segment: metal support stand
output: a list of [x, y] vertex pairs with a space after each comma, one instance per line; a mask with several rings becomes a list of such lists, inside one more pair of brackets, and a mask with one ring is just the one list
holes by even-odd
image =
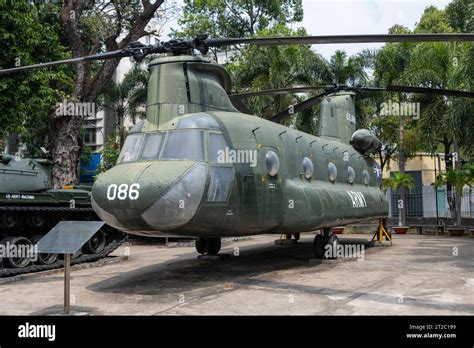
[[70, 278], [71, 258], [71, 254], [64, 254], [64, 313], [65, 315], [69, 315], [70, 309]]
[[387, 230], [386, 223], [386, 219], [380, 219], [379, 222], [376, 232], [373, 237], [371, 241], [373, 242], [374, 240], [378, 242], [383, 242], [384, 236], [387, 241], [392, 241], [391, 232], [390, 234]]

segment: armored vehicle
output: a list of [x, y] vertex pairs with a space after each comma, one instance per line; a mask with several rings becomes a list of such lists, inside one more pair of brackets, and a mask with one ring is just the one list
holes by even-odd
[[[90, 189], [86, 187], [64, 187], [60, 189], [51, 189], [51, 161], [44, 159], [30, 159], [8, 154], [0, 154], [0, 244], [2, 253], [0, 255], [0, 277], [61, 267], [63, 263], [57, 254], [35, 254], [34, 245], [54, 226], [61, 220], [100, 220], [91, 208], [91, 196]], [[106, 224], [86, 244], [79, 253], [73, 256], [73, 263], [88, 262], [104, 257], [114, 250], [124, 239], [124, 235]]]

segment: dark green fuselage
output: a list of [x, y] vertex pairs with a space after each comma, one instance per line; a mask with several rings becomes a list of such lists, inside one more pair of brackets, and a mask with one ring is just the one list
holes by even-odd
[[[172, 57], [151, 62], [147, 120], [137, 125], [130, 132], [117, 166], [100, 176], [93, 187], [93, 206], [99, 216], [112, 226], [132, 234], [159, 236], [164, 235], [210, 237], [237, 236], [267, 233], [295, 233], [348, 224], [367, 219], [386, 217], [389, 209], [385, 196], [379, 188], [380, 172], [374, 160], [359, 153], [349, 143], [350, 134], [355, 130], [352, 93], [342, 93], [326, 99], [320, 119], [319, 137], [309, 134], [254, 116], [238, 112], [226, 97], [231, 85], [224, 69], [195, 57]], [[270, 151], [277, 155], [279, 162], [278, 174], [269, 175], [266, 156]], [[312, 177], [306, 172], [302, 162], [305, 157], [313, 163], [314, 169]], [[330, 180], [328, 166], [333, 163], [338, 174]], [[355, 174], [353, 181], [348, 179], [349, 166]]]

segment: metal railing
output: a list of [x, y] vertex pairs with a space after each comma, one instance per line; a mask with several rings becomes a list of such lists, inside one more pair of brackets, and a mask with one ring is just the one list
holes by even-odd
[[[446, 187], [440, 187], [436, 189], [432, 186], [423, 186], [410, 191], [406, 190], [406, 199], [405, 204], [407, 217], [425, 217], [450, 218], [454, 217], [454, 199], [448, 195]], [[466, 186], [461, 196], [461, 217], [466, 218], [474, 218], [474, 190]], [[392, 192], [388, 189], [387, 196], [389, 201], [391, 217], [398, 217], [398, 201], [400, 198], [399, 192]], [[454, 196], [454, 191], [451, 196]]]

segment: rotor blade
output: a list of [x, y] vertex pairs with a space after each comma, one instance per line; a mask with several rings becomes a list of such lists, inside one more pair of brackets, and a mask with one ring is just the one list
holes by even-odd
[[122, 57], [129, 55], [129, 52], [126, 50], [115, 50], [117, 51], [112, 51], [98, 54], [89, 56], [86, 56], [56, 61], [46, 63], [42, 63], [31, 65], [22, 66], [13, 68], [5, 69], [0, 70], [0, 75], [23, 71], [40, 68], [50, 67], [59, 65], [64, 64], [71, 64], [78, 63], [83, 61], [102, 60], [115, 58]]
[[385, 88], [377, 87], [354, 87], [350, 89], [357, 91], [380, 92], [398, 92], [409, 93], [430, 94], [448, 96], [459, 97], [474, 98], [474, 92], [462, 91], [454, 90], [440, 89], [424, 87], [401, 86], [395, 85], [389, 85]]
[[306, 44], [329, 44], [352, 43], [378, 43], [401, 42], [422, 42], [463, 41], [474, 41], [474, 33], [451, 33], [449, 34], [384, 34], [362, 35], [341, 35], [319, 36], [305, 36], [283, 37], [242, 38], [222, 38], [214, 39], [210, 38], [204, 41], [208, 47], [218, 47], [228, 45], [248, 44], [259, 45], [283, 45]]
[[386, 91], [395, 92], [416, 93], [429, 94], [449, 96], [459, 97], [474, 98], [474, 93], [472, 92], [453, 90], [440, 89], [421, 87], [400, 86], [394, 85], [390, 85], [386, 87]]
[[296, 113], [299, 112], [303, 111], [319, 102], [319, 99], [325, 96], [331, 92], [325, 91], [324, 92], [295, 105], [294, 106], [276, 114], [267, 120], [280, 123], [283, 120], [289, 116], [291, 116]]
[[241, 99], [235, 98], [237, 99], [231, 99], [231, 102], [234, 107], [239, 111], [242, 113], [247, 114], [251, 114], [250, 110], [247, 107]]
[[278, 95], [292, 93], [302, 93], [316, 90], [325, 89], [333, 87], [334, 86], [309, 86], [305, 87], [296, 87], [276, 89], [264, 90], [260, 91], [250, 92], [237, 93], [229, 95], [229, 98], [232, 100], [243, 99], [256, 96], [274, 95]]

